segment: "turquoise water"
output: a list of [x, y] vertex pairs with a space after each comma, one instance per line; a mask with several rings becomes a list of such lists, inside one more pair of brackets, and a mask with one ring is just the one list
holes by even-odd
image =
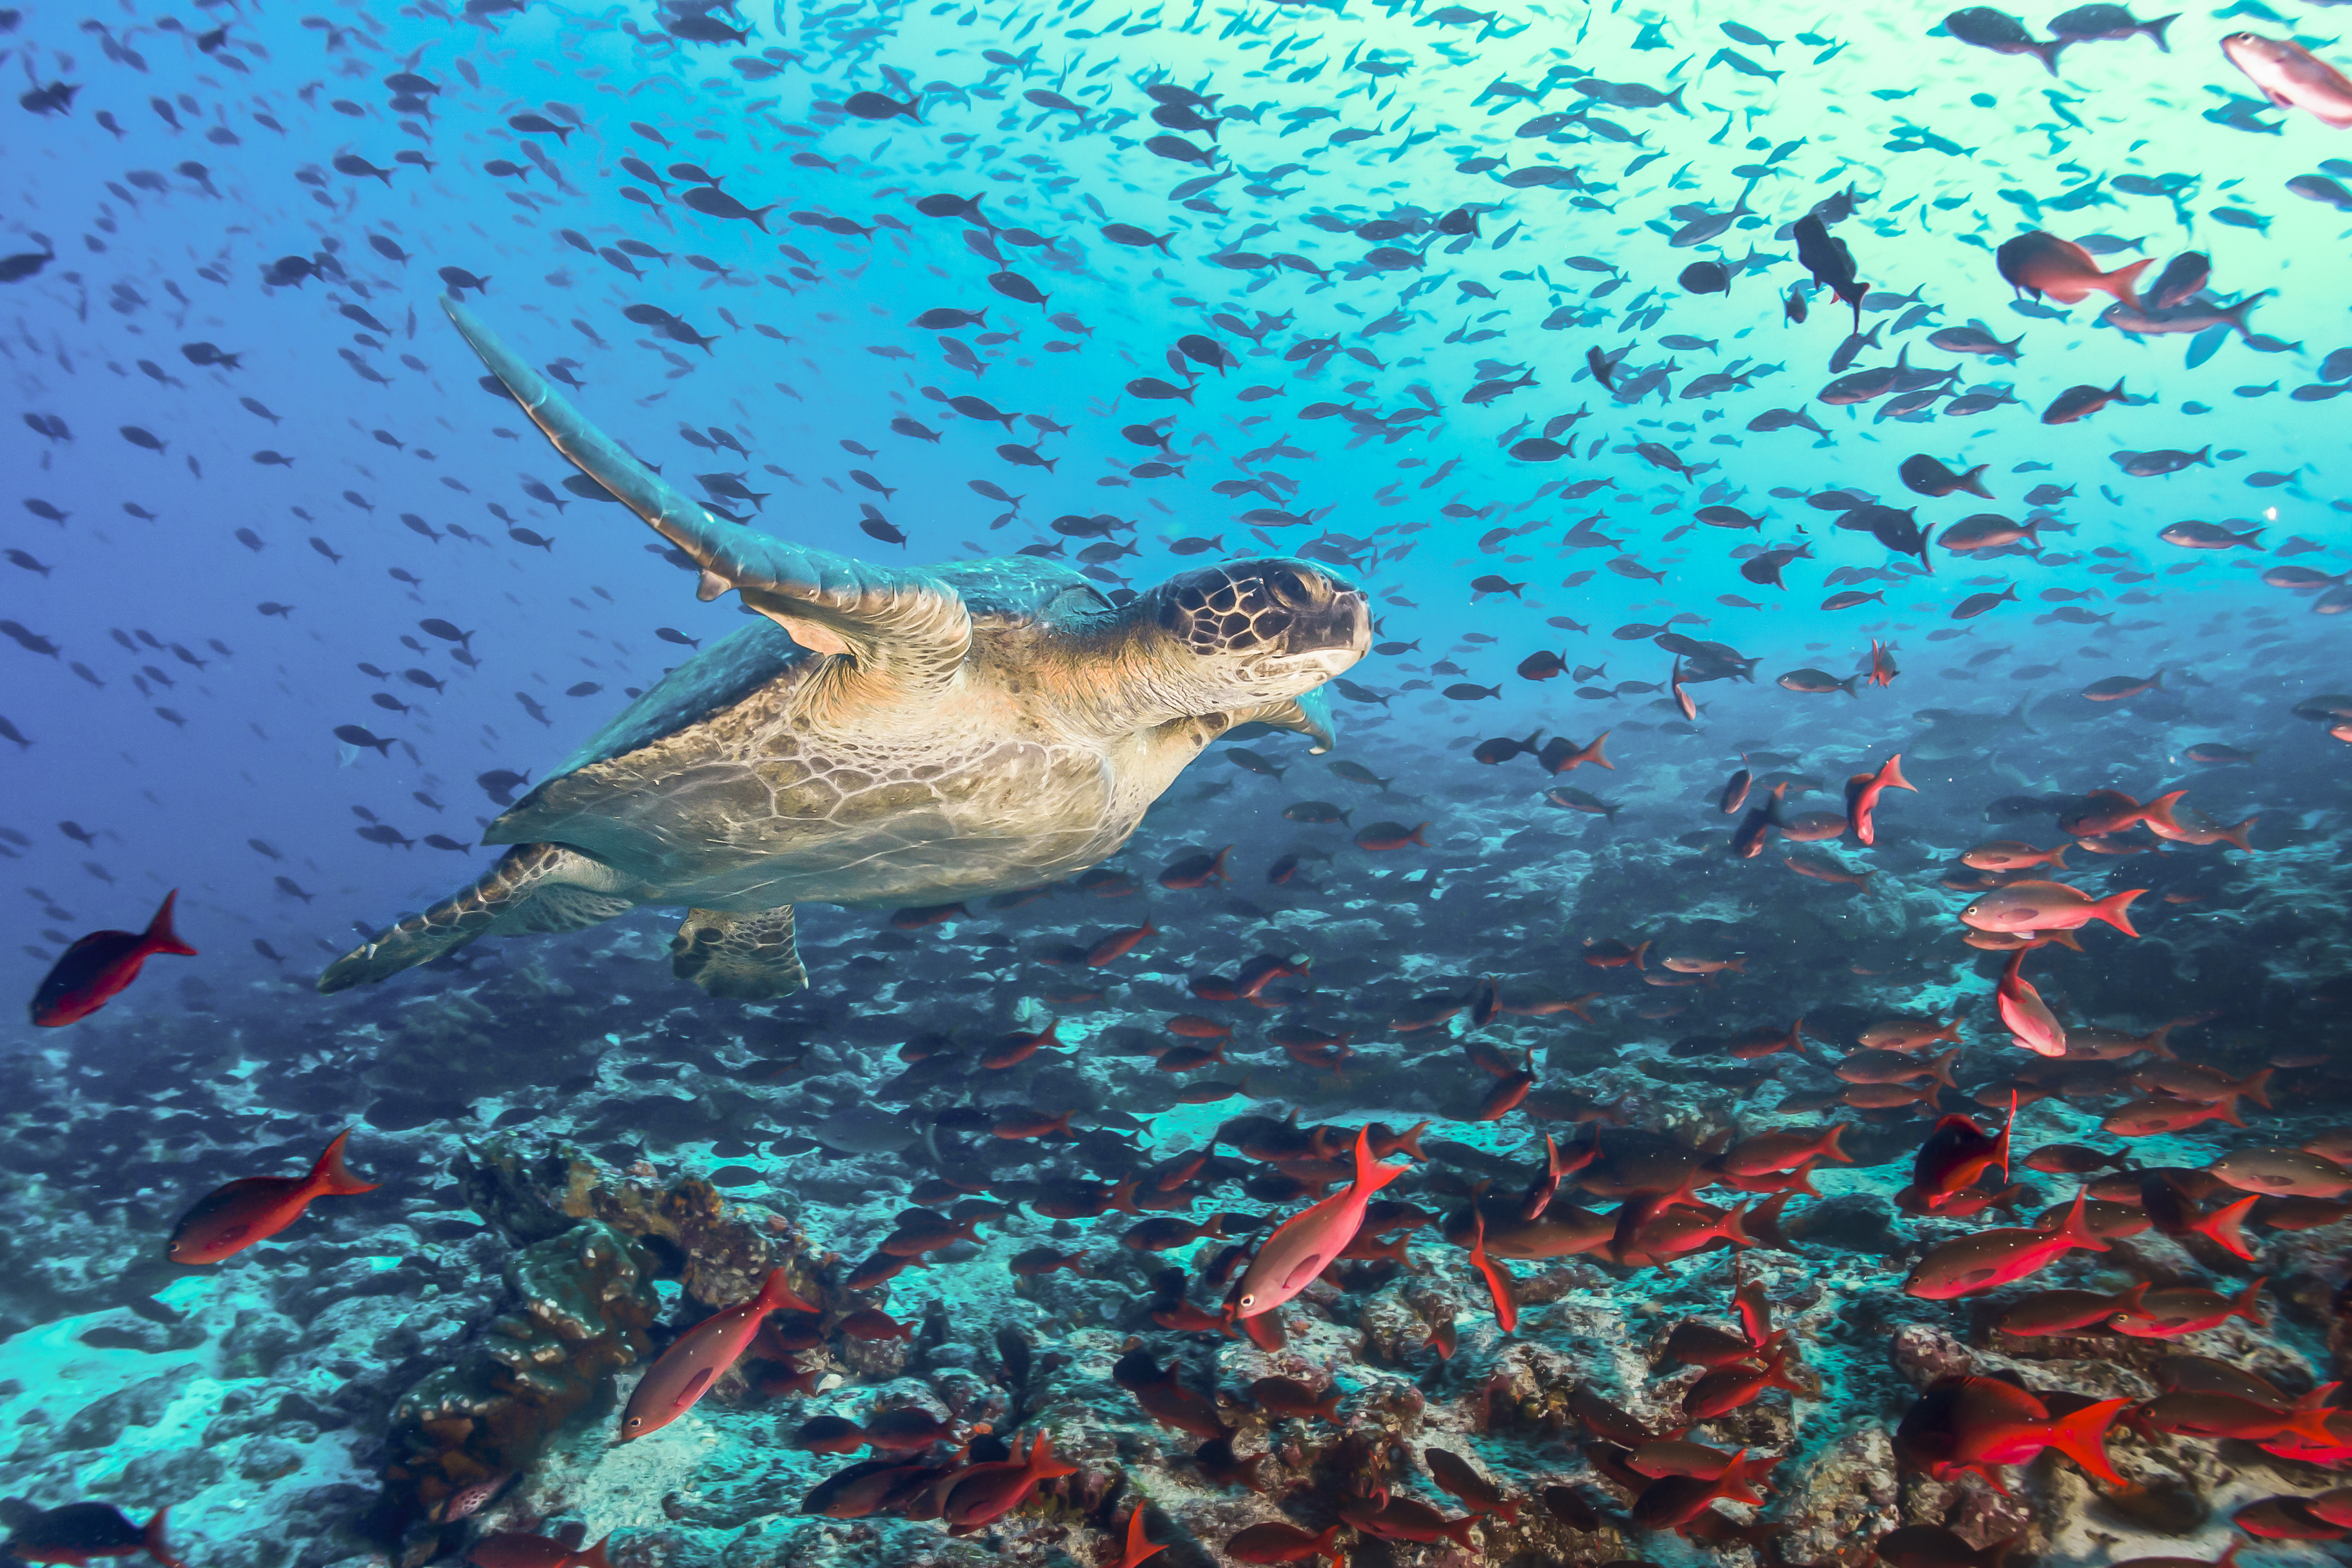
[[[2023, 963], [2066, 1027], [2137, 1033], [2177, 1021], [2177, 1049], [2230, 1079], [2280, 1075], [2243, 1131], [2225, 1121], [2129, 1145], [2133, 1163], [2195, 1173], [2231, 1148], [2319, 1146], [2340, 1105], [2344, 500], [2335, 398], [2352, 384], [2344, 250], [2352, 146], [2308, 104], [2271, 104], [2221, 47], [2246, 27], [2346, 68], [2334, 11], [2254, 0], [2146, 24], [2023, 18], [2032, 42], [2076, 34], [2053, 65], [1983, 47], [1997, 18], [1897, 10], [1058, 5], [1, 12], [0, 48], [24, 79], [3, 110], [0, 339], [21, 416], [1, 432], [13, 506], [0, 538], [0, 851], [17, 891], [0, 981], [29, 999], [75, 939], [142, 928], [164, 894], [195, 956], [161, 955], [102, 1012], [61, 1031], [19, 1020], [0, 1060], [23, 1234], [0, 1287], [0, 1388], [20, 1444], [0, 1472], [17, 1515], [88, 1499], [178, 1507], [191, 1563], [450, 1555], [472, 1530], [590, 1523], [621, 1562], [807, 1560], [869, 1546], [793, 1536], [801, 1496], [845, 1458], [761, 1472], [762, 1444], [864, 1391], [1059, 1426], [1086, 1478], [1021, 1517], [1037, 1551], [1108, 1554], [1126, 1527], [1118, 1486], [1154, 1496], [1153, 1537], [1227, 1553], [1238, 1511], [1163, 1461], [1112, 1363], [1130, 1333], [1233, 1391], [1276, 1365], [1153, 1327], [1154, 1258], [1111, 1246], [1121, 1217], [989, 1220], [979, 1252], [852, 1299], [835, 1277], [867, 1255], [920, 1183], [1108, 1180], [1244, 1113], [1402, 1127], [1428, 1116], [1449, 1153], [1396, 1191], [1452, 1214], [1607, 1116], [1710, 1153], [1726, 1139], [1845, 1117], [1868, 1153], [1760, 1265], [1818, 1375], [1754, 1428], [1699, 1434], [1789, 1453], [1786, 1562], [1829, 1561], [1857, 1532], [1951, 1524], [1972, 1546], [2027, 1531], [2050, 1561], [2212, 1556], [2252, 1500], [2321, 1489], [2326, 1472], [2131, 1447], [2136, 1479], [2197, 1501], [2094, 1512], [2083, 1482], [2039, 1474], [2013, 1512], [1886, 1479], [1866, 1518], [1830, 1501], [1942, 1365], [1909, 1346], [1892, 1360], [1856, 1323], [1965, 1341], [1979, 1371], [2016, 1370], [1967, 1304], [1905, 1297], [1903, 1271], [1961, 1222], [1894, 1209], [1927, 1115], [1969, 1114], [1990, 1128], [2021, 1089], [2020, 1153], [2097, 1124], [2136, 1094], [2111, 1058], [2061, 1084], [2018, 1049], [1995, 998], [2000, 943], [1963, 945], [1969, 899], [2003, 879], [1959, 857], [1990, 840], [2073, 843], [2061, 871], [2095, 898], [2138, 889], [2132, 936], [2095, 924]], [[451, 323], [446, 289], [589, 422], [715, 519], [891, 569], [1016, 555], [1083, 572], [1104, 614], [1173, 576], [1233, 556], [1314, 563], [1367, 595], [1370, 648], [1311, 700], [1328, 700], [1336, 746], [1254, 729], [1210, 744], [1160, 795], [1134, 841], [974, 891], [799, 904], [805, 992], [714, 997], [672, 975], [673, 910], [639, 910], [590, 931], [480, 942], [413, 973], [322, 998], [314, 982], [340, 956], [491, 866], [497, 816], [692, 653], [744, 628], [738, 595], [699, 601], [685, 558], [558, 454]], [[727, 1385], [695, 1418], [733, 1469], [605, 1449], [605, 1415], [566, 1407], [513, 1492], [477, 1523], [419, 1520], [413, 1477], [383, 1489], [397, 1403], [503, 1307], [512, 1255], [549, 1237], [486, 1207], [451, 1161], [492, 1131], [571, 1140], [600, 1183], [723, 1175], [749, 1233], [809, 1261], [839, 1253], [827, 1307], [945, 1316], [949, 1342], [909, 1373], [836, 1332], [822, 1365], [846, 1382], [807, 1406]], [[1483, 1377], [1535, 1405], [1575, 1380], [1643, 1406], [1649, 1321], [1727, 1311], [1722, 1258], [1675, 1270], [1520, 1265], [1538, 1300], [1514, 1340], [1439, 1229], [1411, 1235], [1410, 1275], [1293, 1326], [1341, 1385], [1411, 1387], [1471, 1447], [1467, 1411]], [[2174, 1236], [2037, 1280], [2118, 1291], [2139, 1280], [2230, 1292], [2258, 1272], [2292, 1305], [2196, 1352], [2261, 1367], [2293, 1392], [2342, 1374], [2328, 1368], [2341, 1230], [2255, 1230], [2254, 1267]], [[338, 1128], [376, 1191], [205, 1274], [162, 1260], [173, 1223], [222, 1182], [300, 1173]], [[1857, 1045], [1874, 1018], [1966, 1019], [1957, 1082], [1911, 1105], [1857, 1105], [1831, 1060], [1727, 1047], [1801, 1015], [1832, 1048]], [[580, 1384], [608, 1399], [677, 1330], [758, 1283], [740, 1237], [656, 1236], [655, 1332]], [[1478, 1451], [1539, 1514], [1545, 1485], [1624, 1503], [1558, 1435], [1563, 1415]], [[1489, 1553], [1582, 1560], [1751, 1548], [1579, 1529], [1486, 1538]], [[2095, 1345], [2026, 1372], [2042, 1392], [2146, 1397], [2158, 1370]], [[1286, 1515], [1315, 1531], [1381, 1467], [1311, 1443]], [[974, 1053], [1058, 1017], [1054, 1052], [928, 1079], [898, 1047], [940, 1032]], [[1010, 1406], [966, 1389], [1009, 1323], [1063, 1361]], [[2179, 833], [2085, 831], [2091, 791], [2188, 792]], [[1072, 1112], [1087, 1142], [1037, 1163], [976, 1123], [1015, 1105]], [[1162, 1075], [1146, 1059], [1184, 1013], [1234, 1029], [1230, 1063]], [[1194, 984], [1255, 955], [1306, 957], [1280, 1012]], [[1881, 800], [1874, 843], [1838, 818], [1847, 780], [1897, 756], [1913, 792]], [[1211, 1210], [1286, 1216], [1308, 1194], [1214, 1173]], [[1099, 1240], [1106, 1263], [1034, 1282], [1006, 1272], [1013, 1253]], [[1809, 215], [1853, 263], [1856, 308], [1798, 255]], [[52, 1440], [92, 1400], [148, 1388], [139, 1421]], [[1440, 1366], [1398, 1324], [1462, 1311], [1462, 1354]], [[1613, 765], [1567, 772], [1496, 742], [1592, 742]], [[2034, 233], [2047, 294], [2027, 298], [1998, 253]], [[931, 1562], [922, 1523], [889, 1523], [873, 1551]], [[1475, 1120], [1488, 1088], [1524, 1063], [1536, 1094]], [[1180, 1104], [1200, 1076], [1250, 1084], [1246, 1098]], [[1090, 967], [1075, 954], [1149, 921], [1132, 951]], [[1098, 653], [1048, 683], [1134, 679]], [[1155, 879], [1230, 845], [1196, 888]], [[2030, 1215], [2081, 1184], [2044, 1172]], [[943, 924], [889, 912], [966, 899]]]

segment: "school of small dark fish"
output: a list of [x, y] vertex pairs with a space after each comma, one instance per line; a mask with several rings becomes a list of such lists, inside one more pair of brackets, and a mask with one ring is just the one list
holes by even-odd
[[[0, 8], [9, 68], [0, 338], [12, 379], [0, 617], [0, 846], [20, 893], [8, 972], [28, 1011], [0, 1058], [0, 1562], [206, 1568], [782, 1568], [1195, 1564], [2230, 1568], [2336, 1562], [2352, 1534], [2352, 511], [2332, 402], [2352, 389], [2352, 57], [2331, 0], [2236, 0], [2206, 13], [1746, 12], [1327, 1], [773, 5], [665, 0], [590, 13], [503, 0], [274, 13], [224, 0], [66, 12]], [[1319, 582], [1371, 623], [1313, 696], [1214, 721], [1080, 869], [799, 916], [805, 992], [685, 988], [694, 943], [586, 890], [377, 985], [321, 998], [320, 969], [474, 873], [623, 710], [646, 795], [695, 787], [677, 672], [730, 670], [773, 622], [837, 694], [897, 657], [861, 620], [883, 571], [1011, 556], [1051, 564], [1105, 617], [1168, 602], [1205, 566]], [[1060, 692], [1152, 687], [1108, 635], [955, 700], [1018, 730]], [[658, 488], [634, 494], [451, 322], [484, 321]], [[830, 552], [806, 579], [735, 570], [777, 545]]]

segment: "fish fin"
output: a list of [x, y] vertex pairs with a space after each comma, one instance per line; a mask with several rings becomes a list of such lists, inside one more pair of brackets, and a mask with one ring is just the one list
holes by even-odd
[[2063, 870], [2068, 869], [2063, 858], [2067, 848], [2074, 847], [2070, 845], [2061, 845], [2051, 850], [2048, 864], [2056, 869]]
[[2246, 1215], [2258, 1199], [2258, 1195], [2248, 1195], [2202, 1216], [2189, 1227], [2193, 1233], [2202, 1235], [2242, 1260], [2252, 1260], [2255, 1255], [2246, 1242], [2241, 1227]]
[[[814, 1312], [819, 1310], [803, 1300], [790, 1287], [784, 1268], [777, 1268], [769, 1273], [757, 1297], [757, 1315], [763, 1317], [769, 1312], [779, 1310]], [[967, 1223], [976, 1226], [977, 1220]]]
[[2079, 1189], [2074, 1204], [2063, 1218], [2058, 1233], [2065, 1237], [2073, 1247], [2089, 1250], [2109, 1250], [2108, 1244], [2091, 1229], [2085, 1215], [2085, 1203], [2088, 1188]]
[[2259, 814], [2250, 816], [2235, 826], [2222, 831], [2221, 840], [2229, 843], [2243, 852], [2252, 853], [2251, 846], [2248, 840], [2251, 829], [2261, 817]]
[[177, 889], [173, 889], [166, 895], [143, 935], [142, 943], [150, 953], [166, 953], [191, 956], [197, 956], [199, 952], [180, 940], [173, 928], [173, 919]]
[[307, 1184], [320, 1193], [334, 1195], [354, 1195], [377, 1190], [381, 1184], [363, 1182], [348, 1171], [343, 1163], [343, 1150], [350, 1132], [348, 1129], [337, 1135], [322, 1152], [316, 1163]]
[[1367, 1197], [1396, 1180], [1411, 1169], [1410, 1165], [1389, 1166], [1379, 1163], [1370, 1152], [1369, 1128], [1360, 1129], [1354, 1150], [1354, 1187]]
[[2091, 908], [2093, 917], [2105, 921], [2128, 936], [2137, 938], [2139, 934], [2129, 921], [2126, 911], [2129, 904], [2147, 889], [2137, 889], [2125, 890], [2106, 899], [2095, 900]]
[[165, 1568], [184, 1568], [184, 1561], [171, 1550], [166, 1535], [168, 1507], [158, 1509], [142, 1531], [141, 1548]]
[[2117, 1416], [2131, 1402], [2119, 1398], [2095, 1403], [2053, 1422], [2046, 1435], [2047, 1445], [2059, 1450], [2097, 1478], [2119, 1488], [2129, 1485], [2115, 1471], [2105, 1450], [2105, 1437]]
[[2101, 283], [2110, 288], [2135, 310], [2144, 309], [2134, 287], [2138, 276], [2155, 262], [2156, 258], [2145, 258], [2102, 275]]
[[609, 1534], [583, 1551], [565, 1559], [573, 1568], [613, 1568], [606, 1553], [606, 1547], [610, 1539]]
[[2266, 1110], [2273, 1108], [2266, 1091], [2266, 1086], [2275, 1069], [2266, 1067], [2250, 1075], [2238, 1088], [2239, 1095], [2251, 1100]]

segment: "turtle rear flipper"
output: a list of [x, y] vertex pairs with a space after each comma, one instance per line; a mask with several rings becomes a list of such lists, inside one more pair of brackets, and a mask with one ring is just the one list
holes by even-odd
[[476, 882], [425, 911], [408, 917], [331, 964], [316, 983], [320, 993], [334, 993], [361, 984], [373, 984], [453, 952], [480, 935], [563, 931], [587, 928], [635, 907], [635, 900], [615, 889], [625, 880], [613, 868], [562, 845], [540, 843], [514, 847]]
[[739, 1000], [761, 1000], [790, 994], [807, 987], [807, 974], [796, 952], [793, 906], [785, 905], [761, 911], [737, 913], [691, 909], [671, 942], [674, 974], [699, 985], [712, 995]]

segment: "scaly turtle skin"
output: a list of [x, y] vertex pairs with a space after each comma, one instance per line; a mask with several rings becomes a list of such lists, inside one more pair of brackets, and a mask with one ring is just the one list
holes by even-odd
[[450, 952], [478, 936], [580, 930], [643, 904], [688, 909], [672, 946], [674, 972], [720, 996], [780, 995], [807, 984], [793, 942], [793, 905], [809, 900], [866, 908], [934, 904], [1039, 884], [1096, 865], [1123, 845], [1149, 807], [1208, 742], [1244, 722], [1259, 721], [1332, 742], [1323, 684], [1366, 652], [1370, 623], [1363, 593], [1326, 567], [1290, 558], [1238, 561], [1184, 574], [1118, 607], [1067, 567], [1029, 556], [896, 570], [801, 547], [712, 517], [597, 431], [456, 300], [442, 300], [457, 327], [560, 452], [636, 512], [701, 569], [698, 596], [707, 602], [731, 589], [765, 618], [704, 649], [645, 693], [483, 834], [482, 842], [517, 846], [471, 887], [383, 931], [325, 970], [321, 992], [374, 982]]

